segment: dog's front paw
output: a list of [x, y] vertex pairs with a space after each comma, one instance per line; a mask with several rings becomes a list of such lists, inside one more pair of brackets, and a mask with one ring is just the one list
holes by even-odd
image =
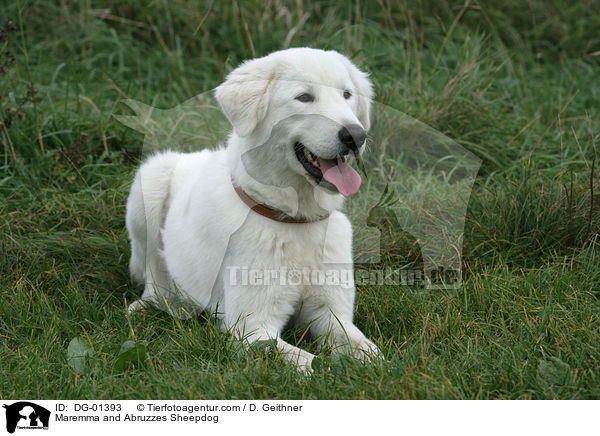
[[312, 375], [314, 371], [312, 365], [313, 359], [314, 361], [314, 356], [312, 357], [299, 359], [297, 363], [296, 361], [296, 366], [297, 368], [303, 375], [310, 376]]
[[315, 355], [304, 350], [300, 349], [285, 342], [280, 339], [265, 339], [259, 340], [249, 344], [249, 348], [256, 351], [267, 350], [275, 356], [281, 357], [296, 368], [301, 373], [308, 376], [312, 375], [313, 371], [312, 363]]
[[147, 308], [152, 307], [152, 303], [150, 301], [142, 299], [140, 299], [131, 303], [128, 307], [128, 315], [130, 315], [136, 312], [143, 310]]
[[281, 356], [296, 368], [301, 374], [308, 376], [312, 375], [313, 371], [312, 362], [316, 356], [310, 353], [303, 350], [299, 350], [296, 352], [289, 352], [283, 351]]
[[359, 329], [352, 325], [351, 327], [344, 329], [343, 339], [344, 340], [338, 340], [334, 346], [334, 352], [343, 353], [351, 356], [366, 362], [371, 362], [377, 360], [383, 360], [384, 356], [380, 349], [362, 333]]
[[350, 344], [351, 352], [352, 356], [359, 359], [364, 361], [371, 362], [378, 360], [383, 360], [384, 356], [380, 349], [371, 341], [365, 337], [363, 337], [359, 341]]

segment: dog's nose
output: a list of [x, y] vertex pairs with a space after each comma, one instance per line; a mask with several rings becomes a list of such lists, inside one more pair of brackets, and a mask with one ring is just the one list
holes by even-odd
[[359, 147], [364, 143], [366, 136], [366, 132], [360, 125], [356, 124], [352, 124], [347, 126], [344, 126], [339, 130], [338, 135], [339, 139], [346, 148], [342, 153], [344, 155], [348, 154], [351, 150], [355, 155], [359, 155]]

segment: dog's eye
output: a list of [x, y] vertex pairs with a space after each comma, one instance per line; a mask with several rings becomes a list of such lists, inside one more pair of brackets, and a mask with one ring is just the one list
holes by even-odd
[[352, 95], [351, 91], [345, 90], [343, 94], [343, 95], [345, 99], [349, 99]]
[[312, 102], [316, 99], [315, 98], [312, 94], [307, 93], [303, 93], [303, 94], [298, 95], [295, 99], [299, 101], [305, 103]]

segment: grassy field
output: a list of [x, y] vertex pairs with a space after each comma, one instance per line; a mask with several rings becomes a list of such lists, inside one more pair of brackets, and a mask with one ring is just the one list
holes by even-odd
[[[597, 147], [600, 142], [600, 5], [594, 1], [417, 1], [395, 2], [227, 1], [81, 2], [26, 0], [0, 2], [0, 398], [89, 398], [118, 399], [150, 398], [237, 399], [245, 398], [372, 399], [600, 398], [600, 227]], [[412, 287], [358, 287], [356, 324], [381, 347], [388, 361], [369, 366], [347, 358], [332, 363], [331, 371], [318, 371], [307, 379], [276, 357], [257, 350], [245, 353], [207, 317], [181, 321], [155, 310], [128, 318], [125, 308], [141, 292], [131, 284], [128, 273], [129, 248], [124, 223], [125, 203], [130, 181], [141, 157], [143, 136], [115, 120], [114, 115], [126, 113], [125, 98], [168, 109], [216, 86], [241, 60], [287, 47], [306, 45], [343, 51], [372, 75], [378, 103], [397, 109], [443, 133], [483, 161], [468, 206], [462, 261], [464, 280], [462, 289], [429, 291]], [[410, 257], [411, 242], [403, 235], [391, 235], [382, 242], [382, 262], [395, 267]], [[83, 361], [69, 360], [68, 346], [75, 337], [87, 356]], [[313, 351], [300, 330], [290, 330], [285, 338]], [[120, 351], [130, 339], [137, 343], [140, 360]]]

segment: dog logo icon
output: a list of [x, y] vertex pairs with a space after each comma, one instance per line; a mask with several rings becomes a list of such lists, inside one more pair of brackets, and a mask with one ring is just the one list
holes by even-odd
[[45, 408], [34, 403], [22, 401], [23, 402], [17, 402], [10, 405], [2, 405], [6, 410], [6, 428], [9, 433], [14, 433], [17, 428], [22, 429], [48, 429], [50, 416], [51, 412]]

